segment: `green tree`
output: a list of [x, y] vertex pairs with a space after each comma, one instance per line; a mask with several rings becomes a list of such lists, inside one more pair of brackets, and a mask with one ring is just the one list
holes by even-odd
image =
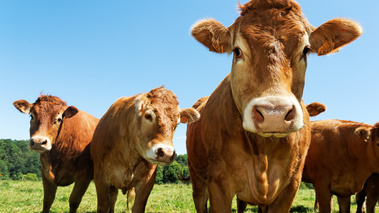
[[163, 178], [164, 180], [163, 173], [163, 166], [157, 166], [156, 176], [155, 181], [155, 183], [159, 184], [163, 184], [164, 183]]
[[164, 167], [163, 174], [164, 178], [163, 182], [166, 183], [179, 183], [178, 176], [177, 178], [177, 173], [180, 173], [182, 168], [180, 164], [175, 161], [173, 163], [169, 165], [165, 165]]

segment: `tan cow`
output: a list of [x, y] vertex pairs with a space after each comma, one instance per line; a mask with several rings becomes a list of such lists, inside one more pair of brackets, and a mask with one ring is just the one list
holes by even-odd
[[[357, 193], [356, 196], [357, 209], [356, 213], [364, 213], [362, 212], [371, 213], [375, 213], [375, 206], [379, 199], [379, 174], [375, 173], [374, 173], [367, 179], [361, 192]], [[365, 202], [366, 197], [367, 195], [366, 206], [366, 211], [364, 211], [363, 203]]]
[[338, 120], [324, 120], [311, 122], [312, 136], [311, 142], [303, 171], [303, 181], [308, 182], [313, 184], [315, 188], [317, 201], [319, 202], [319, 213], [331, 212], [330, 200], [333, 194], [337, 196], [340, 208], [340, 212], [345, 213], [350, 212], [350, 196], [362, 190], [364, 183], [373, 172], [379, 173], [379, 123], [372, 125], [350, 121]]
[[73, 106], [67, 106], [66, 103], [57, 97], [48, 95], [41, 95], [33, 104], [23, 100], [18, 100], [13, 103], [16, 108], [23, 113], [30, 114], [30, 140], [29, 145], [32, 150], [40, 153], [41, 169], [41, 173], [44, 191], [43, 212], [48, 212], [55, 198], [57, 186], [67, 186], [75, 182], [74, 187], [69, 199], [70, 208], [70, 212], [76, 212], [83, 196], [93, 176], [93, 165], [90, 154], [90, 149], [89, 144], [92, 139], [92, 135], [99, 120], [88, 113], [79, 110]]
[[156, 88], [147, 93], [142, 94], [131, 97], [124, 97], [119, 99], [112, 105], [101, 119], [95, 131], [91, 147], [91, 151], [94, 163], [94, 181], [96, 186], [98, 202], [98, 212], [114, 212], [114, 205], [117, 199], [118, 189], [122, 189], [124, 193], [135, 186], [135, 201], [132, 210], [134, 212], [143, 212], [148, 198], [155, 181], [157, 164], [164, 165], [172, 162], [175, 156], [175, 152], [172, 142], [174, 132], [178, 123], [190, 123], [199, 119], [199, 113], [192, 108], [184, 109], [179, 109], [177, 99], [173, 92], [163, 88]]
[[339, 48], [349, 43], [358, 37], [362, 31], [360, 26], [354, 22], [344, 19], [333, 19], [316, 28], [310, 25], [301, 12], [301, 8], [296, 2], [288, 0], [253, 0], [240, 7], [241, 15], [228, 29], [215, 20], [209, 19], [199, 21], [192, 27], [192, 35], [211, 51], [219, 53], [234, 53], [231, 71], [211, 95], [206, 103], [199, 106], [201, 117], [199, 121], [187, 126], [187, 148], [189, 168], [193, 189], [193, 198], [198, 212], [206, 212], [209, 197], [211, 210], [218, 212], [230, 212], [232, 200], [235, 195], [242, 201], [262, 207], [266, 212], [288, 212], [300, 184], [303, 166], [310, 141], [310, 127], [309, 118], [305, 105], [301, 102], [304, 86], [307, 55], [312, 52], [321, 55], [337, 52]]

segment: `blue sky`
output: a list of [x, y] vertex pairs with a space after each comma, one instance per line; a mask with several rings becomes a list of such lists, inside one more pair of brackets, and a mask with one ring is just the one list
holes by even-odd
[[[110, 1], [88, 0], [75, 1], [71, 0], [59, 1], [25, 0], [9, 1], [0, 1], [0, 138], [21, 139], [29, 139], [29, 116], [19, 112], [11, 105], [15, 100], [24, 99], [33, 103], [41, 93], [58, 96], [68, 103], [99, 118], [103, 115], [112, 103], [120, 97], [149, 91], [153, 88], [164, 85], [179, 97], [180, 107], [185, 108], [190, 107], [199, 98], [210, 95], [225, 76], [230, 72], [232, 55], [212, 53], [190, 36], [190, 27], [199, 19], [212, 17], [226, 26], [231, 25], [238, 16], [236, 8], [237, 0], [146, 1], [128, 1], [114, 0]], [[353, 19], [362, 25], [364, 33], [360, 38], [333, 55], [318, 57], [312, 54], [309, 58], [303, 99], [307, 103], [318, 101], [327, 105], [328, 110], [315, 119], [340, 119], [357, 121], [373, 124], [379, 121], [378, 110], [379, 74], [377, 64], [378, 60], [379, 2], [366, 0], [348, 2], [340, 0], [320, 0], [316, 1], [298, 0], [305, 15], [311, 24], [317, 27], [332, 18], [343, 17]], [[185, 143], [186, 125], [180, 124], [174, 138], [174, 144], [178, 154], [186, 154]]]

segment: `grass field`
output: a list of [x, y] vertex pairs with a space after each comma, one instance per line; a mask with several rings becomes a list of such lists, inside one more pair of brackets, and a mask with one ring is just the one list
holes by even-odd
[[[0, 212], [40, 212], [42, 208], [43, 193], [42, 182], [32, 181], [16, 181], [0, 180]], [[192, 212], [196, 212], [192, 199], [192, 189], [190, 185], [182, 184], [167, 184], [165, 185], [155, 185], [149, 198], [146, 208], [146, 212], [175, 212], [179, 213]], [[292, 205], [291, 212], [314, 212], [313, 209], [315, 199], [315, 195], [313, 189], [300, 189]], [[69, 212], [68, 199], [73, 186], [66, 187], [59, 187], [52, 207], [51, 212]], [[84, 197], [79, 208], [78, 212], [96, 212], [96, 193], [94, 184], [92, 182]], [[116, 205], [116, 212], [132, 212], [126, 208], [126, 197], [120, 191]], [[257, 208], [249, 205], [246, 212], [257, 212]], [[354, 201], [354, 196], [352, 196], [352, 203], [351, 212], [355, 212], [356, 208]], [[333, 206], [334, 212], [338, 212], [338, 206], [335, 197]], [[235, 199], [233, 202], [233, 212], [237, 212]]]

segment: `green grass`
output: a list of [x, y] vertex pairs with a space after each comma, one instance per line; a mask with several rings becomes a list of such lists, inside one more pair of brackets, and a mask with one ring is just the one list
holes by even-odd
[[[40, 212], [42, 208], [43, 193], [42, 182], [32, 181], [20, 181], [0, 180], [0, 212]], [[181, 184], [168, 184], [164, 185], [155, 185], [149, 198], [146, 208], [146, 212], [175, 212], [179, 213], [196, 212], [192, 198], [192, 190], [191, 185]], [[315, 192], [311, 189], [300, 189], [291, 208], [291, 212], [314, 212], [313, 209], [315, 198]], [[58, 187], [56, 198], [50, 212], [69, 212], [68, 199], [73, 186], [67, 187]], [[78, 212], [96, 212], [96, 193], [94, 184], [91, 183], [79, 207]], [[126, 208], [126, 197], [120, 191], [116, 205], [116, 212], [132, 212]], [[338, 212], [337, 198], [333, 199], [333, 212]], [[352, 196], [351, 212], [355, 212], [356, 208], [354, 196]], [[257, 212], [257, 208], [253, 206], [248, 206], [246, 212]], [[232, 209], [233, 212], [237, 212], [236, 202], [234, 198]]]

